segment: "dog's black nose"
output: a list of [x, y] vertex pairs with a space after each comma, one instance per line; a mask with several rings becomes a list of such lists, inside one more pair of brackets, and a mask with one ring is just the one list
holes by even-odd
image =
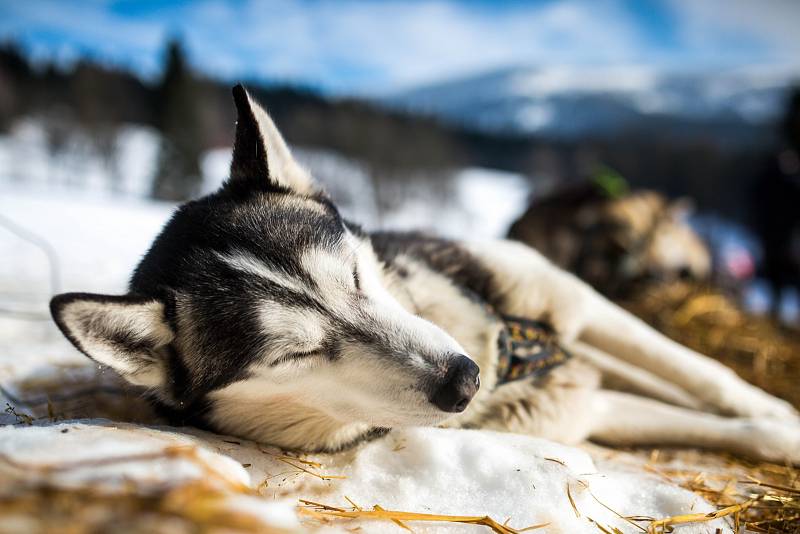
[[480, 387], [479, 368], [470, 358], [462, 355], [457, 355], [449, 366], [443, 383], [431, 398], [431, 402], [444, 412], [456, 413], [463, 412]]

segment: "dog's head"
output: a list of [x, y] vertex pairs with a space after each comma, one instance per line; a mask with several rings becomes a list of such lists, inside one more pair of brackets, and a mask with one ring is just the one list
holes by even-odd
[[691, 202], [686, 199], [669, 200], [662, 195], [653, 191], [643, 190], [607, 202], [605, 206], [606, 214], [612, 224], [607, 226], [615, 229], [612, 239], [625, 251], [630, 262], [622, 267], [629, 278], [642, 277], [659, 280], [671, 280], [679, 277], [699, 280], [708, 279], [711, 269], [711, 257], [708, 247], [687, 221], [693, 209]]
[[128, 296], [66, 294], [55, 297], [50, 306], [56, 322], [70, 341], [89, 357], [118, 371], [128, 381], [148, 388], [160, 404], [190, 420], [200, 420], [220, 430], [294, 447], [335, 448], [337, 440], [315, 435], [324, 431], [346, 439], [378, 427], [437, 424], [453, 413], [463, 411], [478, 388], [478, 369], [455, 340], [435, 325], [406, 311], [384, 287], [384, 267], [374, 253], [368, 235], [342, 218], [334, 205], [295, 161], [272, 121], [239, 85], [233, 90], [238, 116], [230, 178], [218, 192], [179, 207], [133, 274]]

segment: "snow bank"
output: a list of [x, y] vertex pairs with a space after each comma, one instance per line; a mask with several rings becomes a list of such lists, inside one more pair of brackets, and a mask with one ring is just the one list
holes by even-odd
[[[132, 199], [109, 199], [102, 196], [63, 192], [56, 194], [41, 194], [20, 189], [2, 188], [0, 192], [0, 215], [28, 234], [39, 236], [52, 248], [58, 260], [58, 291], [124, 291], [128, 277], [174, 209], [173, 204]], [[22, 293], [45, 297], [54, 290], [49, 285], [50, 274], [45, 254], [41, 248], [15, 235], [6, 228], [0, 228], [0, 257], [10, 259], [0, 263], [0, 291], [4, 293]]]
[[[72, 468], [53, 469], [46, 475], [49, 483], [62, 486], [75, 486], [84, 484], [111, 489], [120, 489], [133, 480], [156, 487], [161, 484], [176, 484], [203, 477], [210, 471], [233, 484], [249, 484], [249, 478], [242, 465], [228, 457], [211, 453], [205, 448], [197, 447], [198, 461], [190, 456], [158, 456], [168, 449], [195, 448], [197, 443], [188, 437], [177, 433], [158, 431], [142, 427], [91, 424], [78, 422], [44, 426], [17, 427], [11, 426], [0, 427], [0, 453], [29, 468], [52, 466], [72, 466]], [[127, 459], [116, 463], [113, 459]], [[106, 459], [102, 464], [98, 459]]]
[[[426, 428], [399, 430], [356, 451], [333, 456], [320, 455], [303, 458], [323, 464], [320, 468], [309, 467], [275, 449], [197, 431], [187, 434], [178, 429], [161, 430], [137, 426], [95, 421], [71, 422], [46, 426], [0, 428], [0, 453], [36, 473], [35, 466], [61, 466], [48, 472], [47, 482], [58, 487], [108, 489], [136, 486], [140, 492], [178, 486], [200, 479], [221, 481], [223, 486], [245, 484], [258, 489], [261, 499], [237, 495], [230, 506], [287, 529], [298, 525], [295, 507], [299, 498], [350, 509], [350, 500], [367, 510], [377, 504], [385, 509], [434, 514], [488, 516], [517, 528], [547, 523], [542, 532], [597, 533], [597, 524], [626, 533], [641, 531], [617, 515], [662, 517], [688, 511], [709, 512], [714, 509], [698, 496], [647, 475], [597, 470], [587, 452], [535, 438], [482, 431], [464, 431]], [[327, 532], [342, 532], [361, 523], [366, 532], [400, 532], [399, 527], [387, 521], [356, 522], [341, 520], [324, 527]], [[412, 524], [415, 532], [481, 531], [481, 527], [421, 522]], [[718, 521], [679, 528], [681, 533], [730, 532], [728, 523]], [[299, 465], [310, 471], [340, 477], [324, 481], [299, 469]], [[193, 455], [159, 454], [175, 450], [191, 451]]]
[[102, 137], [107, 144], [103, 153], [89, 134], [72, 124], [65, 125], [29, 118], [16, 122], [7, 134], [0, 136], [0, 182], [48, 192], [82, 189], [101, 193], [143, 198], [149, 193], [160, 144], [160, 136], [154, 128], [129, 123]]
[[[359, 453], [355, 460], [340, 471], [347, 478], [332, 486], [326, 504], [348, 506], [345, 495], [364, 508], [377, 504], [387, 509], [454, 515], [488, 515], [501, 522], [510, 517], [509, 524], [516, 528], [545, 523], [551, 524], [543, 532], [599, 532], [593, 521], [628, 532], [639, 531], [606, 508], [603, 504], [623, 515], [639, 515], [662, 517], [692, 510], [696, 512], [712, 511], [711, 507], [696, 495], [646, 475], [597, 470], [588, 454], [580, 450], [544, 440], [524, 436], [481, 431], [430, 429], [399, 430], [381, 441], [370, 444]], [[726, 526], [720, 521], [697, 529], [687, 528], [680, 532], [704, 532]], [[439, 525], [422, 528], [415, 525], [414, 532], [442, 532], [453, 528]], [[367, 531], [398, 532], [392, 525], [370, 524]], [[574, 509], [568, 497], [574, 500]]]
[[[49, 361], [85, 363], [85, 358], [73, 350], [49, 319], [48, 302], [54, 292], [77, 291], [117, 294], [125, 293], [128, 277], [173, 209], [173, 205], [128, 199], [110, 200], [97, 193], [81, 194], [67, 191], [44, 194], [5, 185], [0, 191], [0, 312], [0, 381], [11, 375], [19, 375], [41, 365], [41, 358], [46, 357]], [[41, 243], [37, 245], [21, 238], [20, 233]]]
[[[268, 501], [243, 491], [250, 486], [250, 478], [243, 466], [231, 458], [211, 451], [199, 440], [188, 435], [129, 425], [98, 422], [70, 422], [55, 425], [24, 427], [0, 426], [0, 453], [11, 467], [0, 475], [0, 481], [18, 484], [27, 490], [43, 485], [52, 490], [91, 490], [94, 495], [122, 493], [148, 498], [199, 483], [220, 493], [220, 500], [214, 502], [215, 510], [247, 516], [265, 532], [273, 527], [286, 531], [300, 531], [300, 524], [290, 500]], [[14, 528], [2, 528], [3, 532], [15, 532]], [[35, 527], [35, 517], [32, 522], [28, 527]]]

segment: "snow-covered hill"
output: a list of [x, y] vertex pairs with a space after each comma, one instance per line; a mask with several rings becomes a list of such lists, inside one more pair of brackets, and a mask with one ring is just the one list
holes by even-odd
[[413, 89], [390, 98], [388, 103], [403, 108], [433, 114], [454, 122], [491, 130], [506, 130], [569, 137], [591, 134], [609, 134], [636, 127], [654, 119], [693, 123], [710, 123], [760, 125], [774, 120], [780, 113], [787, 87], [800, 73], [771, 69], [726, 70], [715, 72], [663, 72], [647, 67], [573, 67], [532, 67], [510, 68]]

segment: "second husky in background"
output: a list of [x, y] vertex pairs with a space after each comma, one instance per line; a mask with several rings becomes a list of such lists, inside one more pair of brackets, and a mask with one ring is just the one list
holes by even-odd
[[707, 279], [711, 270], [711, 257], [707, 247], [685, 220], [690, 205], [684, 200], [669, 202], [662, 194], [647, 190], [639, 190], [619, 196], [611, 196], [595, 184], [590, 183], [563, 189], [532, 202], [528, 209], [510, 228], [508, 237], [522, 242], [536, 249], [557, 265], [575, 274], [605, 295], [614, 297], [632, 286], [634, 282], [654, 279], [667, 281], [678, 278]]

